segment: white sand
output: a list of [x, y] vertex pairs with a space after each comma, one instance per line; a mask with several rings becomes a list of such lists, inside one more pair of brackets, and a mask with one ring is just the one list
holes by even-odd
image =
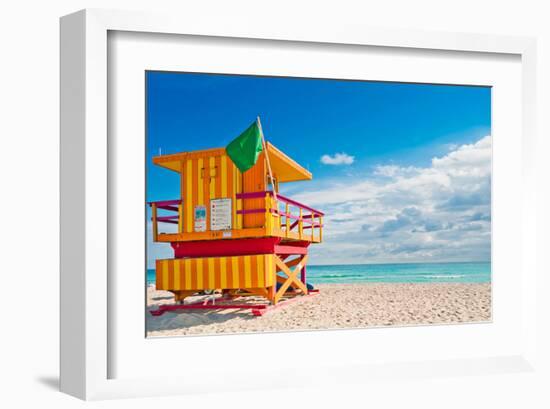
[[[378, 326], [478, 322], [491, 320], [491, 284], [375, 284], [341, 284], [319, 285], [320, 294], [303, 301], [274, 310], [261, 317], [254, 317], [249, 310], [212, 310], [167, 312], [157, 317], [147, 314], [148, 336], [175, 336], [193, 334], [239, 333], [246, 332], [349, 328]], [[157, 304], [174, 303], [172, 294], [165, 291], [157, 291], [151, 286], [148, 290], [148, 310], [155, 309]]]

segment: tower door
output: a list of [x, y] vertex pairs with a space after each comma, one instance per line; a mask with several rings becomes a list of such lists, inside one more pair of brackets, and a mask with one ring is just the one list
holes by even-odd
[[[213, 224], [213, 218], [211, 202], [213, 199], [222, 199], [222, 184], [226, 184], [226, 176], [222, 177], [221, 156], [209, 156], [204, 159], [201, 178], [202, 178], [204, 197], [204, 203], [206, 208], [207, 220], [207, 230], [219, 230], [219, 227], [214, 228]], [[232, 210], [229, 206], [229, 212]]]
[[182, 188], [182, 199], [184, 210], [184, 232], [202, 232], [211, 230], [210, 209], [210, 200], [217, 199], [228, 196], [226, 167], [221, 168], [222, 163], [221, 156], [188, 157], [183, 166]]

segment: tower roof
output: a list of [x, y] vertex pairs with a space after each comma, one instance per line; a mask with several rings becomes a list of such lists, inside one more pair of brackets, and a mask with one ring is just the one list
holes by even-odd
[[[267, 151], [273, 173], [277, 177], [279, 182], [288, 182], [312, 179], [312, 174], [287, 155], [267, 141]], [[176, 172], [181, 173], [181, 161], [191, 158], [198, 158], [210, 156], [225, 155], [225, 148], [214, 148], [211, 149], [183, 152], [173, 154], [163, 155], [153, 157], [153, 163], [157, 165]]]

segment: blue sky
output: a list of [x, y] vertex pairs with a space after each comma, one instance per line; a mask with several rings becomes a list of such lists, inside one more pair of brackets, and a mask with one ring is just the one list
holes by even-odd
[[[147, 200], [175, 199], [178, 195], [177, 174], [151, 165], [151, 157], [157, 154], [225, 146], [260, 115], [266, 138], [313, 173], [314, 181], [289, 184], [281, 190], [333, 214], [327, 218], [326, 242], [316, 264], [335, 264], [342, 262], [391, 262], [425, 260], [441, 261], [488, 260], [490, 250], [490, 205], [491, 89], [481, 87], [221, 75], [153, 72], [147, 72]], [[464, 247], [445, 252], [453, 238], [464, 238]], [[329, 247], [340, 250], [324, 258]], [[348, 200], [339, 202], [330, 197], [336, 194]], [[472, 226], [462, 225], [468, 217], [481, 219], [469, 221]], [[409, 192], [404, 190], [407, 184], [415, 188]], [[354, 219], [353, 225], [346, 224], [345, 219]]]

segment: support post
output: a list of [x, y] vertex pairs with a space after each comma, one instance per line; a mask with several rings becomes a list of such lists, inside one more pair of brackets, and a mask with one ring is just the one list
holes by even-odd
[[268, 296], [268, 300], [273, 304], [277, 303], [276, 302], [275, 298], [276, 294], [276, 285], [272, 285], [272, 286], [267, 288]]
[[272, 235], [273, 227], [273, 216], [271, 212], [271, 198], [268, 192], [265, 195], [265, 220], [266, 232], [268, 236]]
[[315, 218], [315, 214], [313, 211], [311, 214], [311, 241], [315, 240], [314, 239], [314, 232]]
[[276, 264], [276, 270], [280, 270], [282, 274], [286, 275], [286, 278], [278, 277], [283, 279], [282, 285], [276, 293], [275, 298], [273, 302], [275, 304], [282, 298], [290, 286], [300, 289], [304, 296], [308, 294], [307, 286], [297, 278], [298, 273], [301, 272], [307, 263], [309, 256], [306, 254], [301, 256], [297, 260], [296, 266], [292, 271], [289, 267], [290, 263], [286, 263], [277, 255], [273, 256]]
[[154, 242], [158, 241], [158, 232], [157, 213], [157, 207], [156, 203], [152, 203], [152, 222], [153, 240]]
[[277, 214], [276, 212], [279, 222], [279, 230], [282, 230], [282, 219], [279, 208], [279, 202], [277, 201], [275, 201], [275, 207], [277, 211]]
[[290, 222], [289, 213], [290, 215], [289, 209], [289, 205], [287, 202], [285, 205], [285, 218], [286, 228], [285, 235], [288, 239], [290, 227]]
[[183, 231], [183, 205], [181, 202], [178, 206], [178, 233], [182, 233]]
[[299, 226], [299, 237], [301, 241], [303, 238], [303, 212], [302, 208], [300, 208], [299, 213], [298, 228]]

